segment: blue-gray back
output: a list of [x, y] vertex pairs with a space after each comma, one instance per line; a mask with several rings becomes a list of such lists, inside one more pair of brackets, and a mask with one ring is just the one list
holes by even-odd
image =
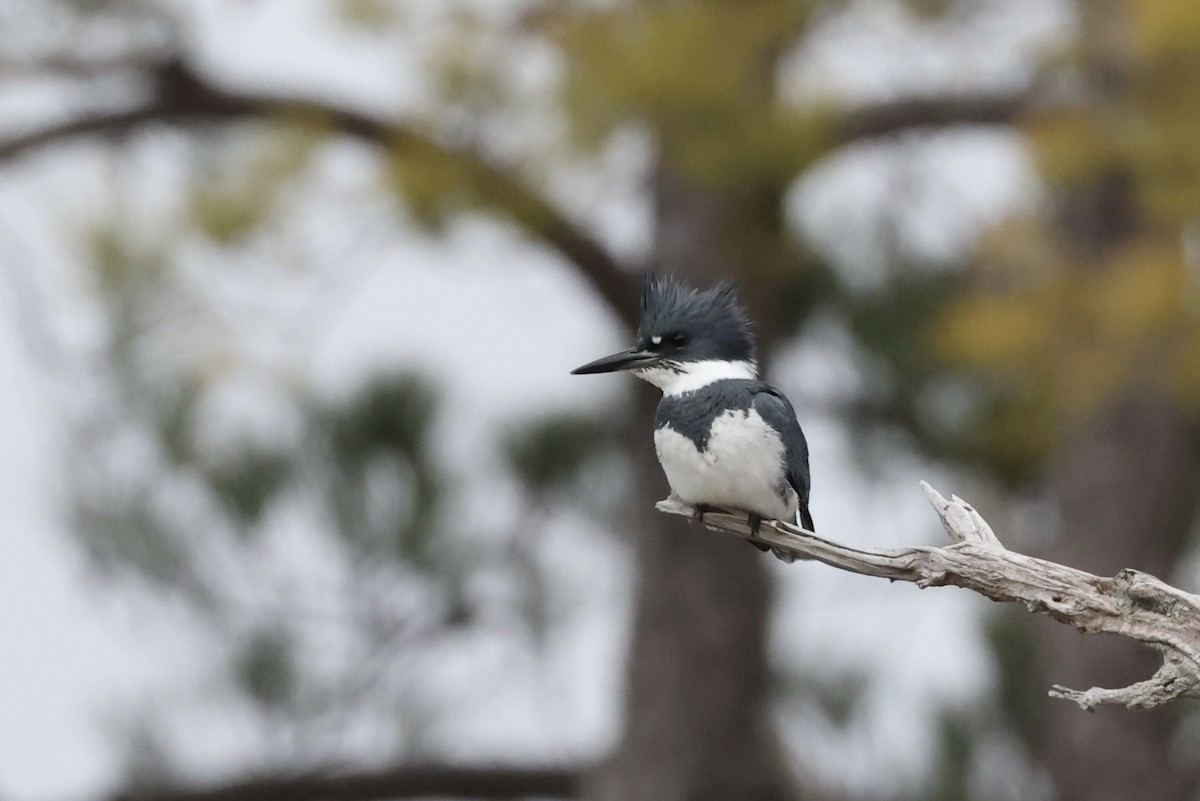
[[746, 379], [721, 379], [696, 390], [676, 395], [665, 395], [659, 404], [655, 419], [655, 429], [669, 425], [673, 430], [692, 441], [700, 451], [706, 450], [714, 419], [728, 410], [746, 411], [753, 408], [766, 423], [779, 432], [785, 449], [787, 480], [800, 497], [802, 504], [806, 505], [811, 484], [807, 443], [792, 406], [785, 396], [765, 382]]

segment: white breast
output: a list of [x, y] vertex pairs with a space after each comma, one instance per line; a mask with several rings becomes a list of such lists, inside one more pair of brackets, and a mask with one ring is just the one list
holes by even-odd
[[[797, 497], [784, 478], [784, 447], [779, 436], [754, 410], [728, 411], [717, 417], [713, 423], [706, 450], [700, 451], [691, 440], [667, 426], [655, 432], [656, 451], [674, 495], [686, 503], [728, 507], [754, 513], [768, 519], [794, 520], [797, 508]], [[780, 495], [780, 486], [787, 487], [786, 495]]]

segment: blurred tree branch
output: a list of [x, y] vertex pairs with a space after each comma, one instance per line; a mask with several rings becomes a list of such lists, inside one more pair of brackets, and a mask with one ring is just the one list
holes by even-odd
[[[1056, 685], [1049, 695], [1077, 702], [1086, 711], [1103, 704], [1119, 704], [1138, 709], [1152, 708], [1182, 696], [1200, 698], [1200, 597], [1170, 586], [1151, 575], [1125, 568], [1114, 577], [1101, 577], [1070, 567], [1007, 550], [975, 509], [954, 495], [950, 501], [924, 482], [920, 484], [954, 543], [947, 546], [913, 546], [892, 550], [869, 551], [846, 547], [781, 521], [764, 521], [756, 539], [778, 549], [855, 573], [916, 583], [920, 588], [949, 585], [963, 587], [995, 601], [1017, 603], [1088, 633], [1115, 633], [1141, 642], [1163, 653], [1164, 663], [1150, 679], [1119, 689], [1074, 690]], [[701, 521], [710, 528], [752, 539], [745, 515], [722, 512], [705, 512]], [[696, 518], [696, 510], [672, 498], [659, 502], [659, 511]]]
[[[415, 126], [308, 99], [240, 91], [219, 86], [192, 68], [184, 59], [177, 57], [143, 63], [141, 71], [154, 89], [145, 100], [126, 109], [94, 111], [0, 140], [0, 164], [77, 137], [121, 138], [156, 124], [215, 123], [287, 117], [314, 120], [329, 130], [379, 147], [398, 158], [450, 159], [469, 173], [475, 186], [483, 188], [484, 204], [573, 263], [628, 328], [636, 327], [636, 309], [629, 299], [636, 297], [636, 280], [629, 267], [512, 170], [469, 148], [444, 144]], [[1001, 95], [984, 97], [914, 98], [861, 107], [843, 114], [833, 136], [833, 146], [925, 128], [967, 124], [1005, 124], [1013, 122], [1027, 103], [1024, 95]], [[66, 61], [67, 72], [92, 73], [85, 62]], [[121, 61], [121, 68], [133, 68], [134, 61]], [[56, 71], [61, 66], [51, 62], [46, 68]]]
[[587, 771], [579, 766], [553, 768], [410, 765], [367, 771], [336, 773], [307, 772], [298, 774], [266, 776], [210, 786], [149, 788], [117, 793], [109, 801], [371, 801], [375, 799], [442, 798], [514, 799], [526, 797], [571, 798], [581, 795], [583, 776]]
[[885, 137], [914, 130], [965, 125], [1012, 125], [1030, 105], [1030, 96], [1022, 92], [1009, 94], [948, 96], [944, 97], [915, 97], [860, 107], [843, 114], [836, 134], [839, 144], [848, 144], [858, 141]]
[[147, 56], [140, 53], [111, 55], [102, 57], [82, 56], [67, 52], [56, 52], [48, 55], [30, 58], [17, 58], [0, 55], [0, 75], [6, 79], [35, 77], [42, 78], [93, 78], [110, 76], [125, 71], [139, 71], [144, 69], [147, 62]]
[[397, 158], [449, 158], [469, 172], [476, 185], [485, 189], [487, 206], [508, 218], [526, 233], [535, 236], [576, 266], [627, 327], [636, 327], [636, 309], [630, 300], [636, 297], [636, 278], [612, 253], [512, 171], [490, 162], [485, 156], [467, 148], [447, 146], [413, 126], [312, 100], [236, 91], [215, 85], [180, 58], [159, 61], [145, 71], [154, 89], [147, 100], [124, 110], [90, 112], [72, 120], [58, 122], [0, 141], [0, 162], [8, 161], [64, 141], [89, 136], [117, 138], [131, 135], [150, 125], [238, 121], [287, 117], [314, 120], [329, 130], [380, 147]]

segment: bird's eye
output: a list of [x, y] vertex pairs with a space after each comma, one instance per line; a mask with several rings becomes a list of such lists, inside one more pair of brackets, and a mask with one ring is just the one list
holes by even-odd
[[668, 336], [667, 339], [672, 345], [679, 346], [686, 344], [688, 341], [688, 337], [685, 333], [677, 332]]

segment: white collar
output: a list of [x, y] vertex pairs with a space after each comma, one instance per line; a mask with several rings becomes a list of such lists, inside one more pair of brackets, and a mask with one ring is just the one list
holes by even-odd
[[660, 388], [667, 397], [699, 389], [719, 380], [730, 379], [757, 379], [757, 366], [754, 361], [705, 360], [694, 362], [676, 363], [670, 362], [652, 367], [636, 369], [632, 370], [636, 376]]

